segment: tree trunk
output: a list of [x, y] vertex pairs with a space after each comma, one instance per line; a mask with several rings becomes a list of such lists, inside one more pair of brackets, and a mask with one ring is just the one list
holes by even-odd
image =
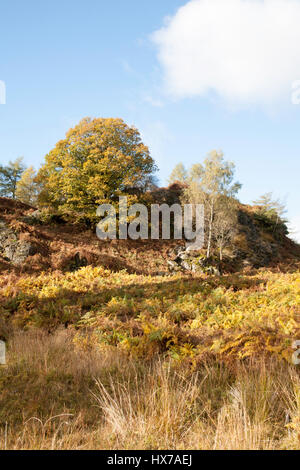
[[210, 257], [211, 247], [212, 232], [213, 218], [214, 210], [214, 206], [212, 203], [210, 211], [209, 226], [208, 240], [207, 247], [207, 252], [206, 257], [208, 258]]
[[219, 258], [221, 262], [223, 259], [223, 254], [224, 238], [224, 233], [223, 231], [219, 246]]
[[16, 182], [13, 182], [12, 191], [12, 198], [15, 199], [16, 199]]

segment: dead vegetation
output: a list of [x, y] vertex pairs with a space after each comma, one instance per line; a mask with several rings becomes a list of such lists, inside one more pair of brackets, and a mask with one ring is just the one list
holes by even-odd
[[[23, 204], [1, 199], [1, 218], [25, 240], [36, 244], [40, 249], [22, 266], [15, 266], [0, 257], [0, 338], [7, 341], [7, 366], [0, 367], [0, 449], [300, 449], [300, 382], [299, 367], [291, 364], [291, 343], [299, 333], [299, 246], [285, 238], [280, 249], [280, 262], [274, 259], [268, 270], [245, 267], [242, 272], [233, 273], [236, 265], [228, 263], [224, 276], [186, 275], [179, 273], [166, 277], [168, 270], [166, 260], [178, 242], [124, 241], [101, 242], [84, 225], [53, 222], [31, 225], [22, 218], [35, 210]], [[243, 242], [247, 250], [247, 240], [244, 236]]]
[[0, 368], [0, 449], [275, 449], [300, 449], [300, 377], [297, 368], [276, 359], [229, 363], [203, 362], [197, 370], [190, 370], [185, 367], [174, 367], [171, 362], [157, 358], [149, 362], [132, 360], [114, 350], [103, 352], [92, 350], [84, 353], [75, 347], [71, 331], [61, 329], [52, 335], [37, 330], [29, 332], [16, 331], [9, 344], [7, 368]]

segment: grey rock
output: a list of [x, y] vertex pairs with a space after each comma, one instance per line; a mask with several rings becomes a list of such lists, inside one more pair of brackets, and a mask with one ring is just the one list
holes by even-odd
[[22, 265], [28, 257], [33, 255], [37, 252], [37, 248], [31, 243], [27, 241], [19, 240], [17, 234], [2, 221], [0, 221], [0, 254], [7, 260], [11, 262], [17, 266]]
[[192, 264], [191, 267], [192, 272], [196, 273], [198, 269], [198, 266], [196, 264]]
[[40, 210], [35, 210], [35, 211], [24, 217], [21, 219], [26, 223], [32, 225], [42, 224], [42, 214]]
[[6, 363], [6, 343], [4, 341], [0, 340], [0, 365], [5, 365]]
[[259, 226], [253, 217], [240, 209], [238, 216], [238, 219], [240, 227], [240, 232], [244, 234], [246, 238], [249, 249], [246, 253], [241, 250], [234, 250], [234, 256], [237, 260], [241, 260], [243, 265], [247, 265], [244, 260], [248, 260], [253, 267], [257, 268], [269, 265], [278, 254], [278, 246], [275, 242], [264, 240], [260, 232]]
[[217, 276], [221, 276], [220, 270], [218, 268], [214, 267], [212, 267], [213, 271], [213, 275]]
[[187, 271], [191, 271], [192, 269], [192, 265], [186, 261], [185, 261], [181, 263], [181, 267], [185, 270]]
[[180, 260], [185, 260], [189, 258], [188, 254], [186, 252], [182, 251], [178, 253], [177, 258], [182, 259]]
[[184, 247], [180, 245], [181, 246], [177, 246], [174, 248], [174, 252], [177, 257], [181, 252], [184, 251]]
[[179, 251], [177, 249], [175, 259], [167, 260], [169, 271], [183, 271], [197, 273], [206, 273], [219, 276], [220, 272], [218, 268], [211, 264], [211, 260], [207, 259], [201, 255], [201, 251], [197, 250], [189, 250], [188, 247], [184, 250], [181, 246]]
[[39, 217], [40, 219], [42, 214], [40, 210], [37, 210], [33, 212], [30, 214], [31, 217], [39, 219]]
[[178, 266], [178, 265], [175, 261], [167, 260], [167, 263], [170, 271], [171, 271], [175, 270]]

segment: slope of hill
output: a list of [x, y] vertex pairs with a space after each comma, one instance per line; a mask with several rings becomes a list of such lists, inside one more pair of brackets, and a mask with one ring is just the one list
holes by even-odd
[[[65, 223], [57, 217], [49, 215], [42, 215], [33, 208], [19, 202], [0, 197], [0, 270], [28, 271], [53, 270], [71, 271], [87, 265], [100, 266], [116, 271], [125, 269], [130, 273], [136, 273], [154, 275], [168, 273], [169, 269], [167, 261], [176, 257], [176, 247], [183, 246], [184, 242], [172, 241], [131, 240], [99, 241], [94, 231], [87, 229], [85, 225]], [[258, 219], [254, 216], [252, 207], [240, 205], [238, 233], [235, 239], [234, 246], [228, 251], [221, 266], [223, 271], [236, 271], [246, 267], [252, 267], [256, 268], [266, 266], [275, 267], [279, 266], [283, 267], [294, 263], [300, 260], [300, 246], [295, 243], [284, 234], [278, 237]]]
[[299, 247], [284, 235], [277, 238], [253, 217], [250, 207], [240, 206], [240, 226], [235, 246], [226, 253], [221, 276], [183, 270], [170, 274], [167, 261], [176, 255], [179, 242], [123, 241], [103, 242], [81, 225], [63, 223], [59, 220], [40, 219], [34, 208], [1, 198], [0, 244], [1, 249], [0, 298], [0, 338], [7, 342], [7, 366], [0, 369], [0, 448], [29, 449], [113, 449], [211, 448], [272, 449], [299, 448], [299, 393], [300, 389], [299, 366], [293, 365], [293, 343], [300, 335], [300, 288]]
[[178, 246], [176, 241], [99, 241], [91, 231], [80, 226], [41, 219], [32, 207], [2, 198], [0, 245], [2, 249], [1, 306], [2, 317], [16, 327], [43, 327], [50, 331], [61, 325], [72, 326], [81, 331], [87, 328], [101, 342], [134, 351], [139, 355], [151, 356], [150, 350], [169, 353], [179, 357], [202, 357], [203, 352], [246, 357], [268, 351], [275, 351], [286, 356], [291, 353], [289, 337], [296, 337], [298, 333], [299, 297], [299, 247], [284, 235], [277, 237], [265, 229], [251, 213], [251, 207], [241, 206], [239, 216], [240, 227], [235, 246], [229, 251], [222, 265], [222, 275], [211, 276], [207, 269], [192, 272], [185, 268], [170, 274], [168, 261]]

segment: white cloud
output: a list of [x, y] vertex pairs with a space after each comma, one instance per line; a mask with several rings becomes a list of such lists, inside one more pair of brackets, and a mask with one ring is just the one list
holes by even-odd
[[290, 104], [292, 83], [300, 77], [300, 0], [192, 0], [180, 8], [174, 16], [167, 19], [164, 27], [151, 36], [158, 48], [158, 57], [164, 72], [166, 91], [177, 98], [200, 96], [214, 93], [231, 104], [236, 105], [268, 104], [285, 100]]
[[127, 60], [121, 60], [121, 64], [124, 71], [129, 74], [133, 74], [135, 73], [134, 70]]
[[288, 226], [290, 233], [290, 237], [299, 243], [300, 243], [300, 216], [292, 218], [289, 223]]
[[0, 104], [6, 104], [6, 85], [4, 81], [0, 80]]

